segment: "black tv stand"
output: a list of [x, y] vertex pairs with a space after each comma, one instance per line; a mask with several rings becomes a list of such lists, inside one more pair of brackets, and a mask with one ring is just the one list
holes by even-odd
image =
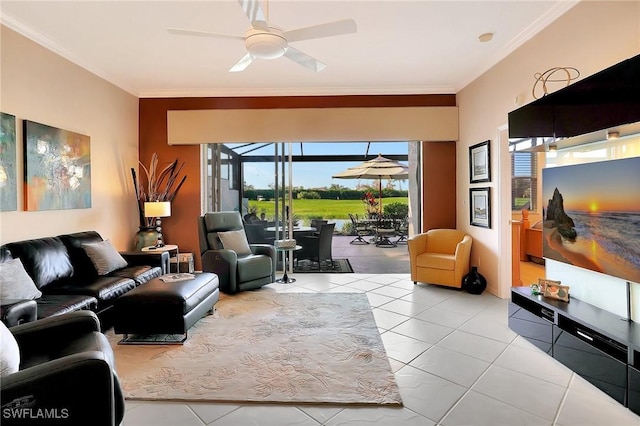
[[509, 306], [509, 327], [517, 333], [551, 356], [565, 365], [635, 413], [640, 415], [640, 326], [634, 322], [592, 305], [574, 298], [569, 303], [547, 298], [540, 295], [531, 295], [529, 287], [513, 287], [511, 293], [511, 302]]

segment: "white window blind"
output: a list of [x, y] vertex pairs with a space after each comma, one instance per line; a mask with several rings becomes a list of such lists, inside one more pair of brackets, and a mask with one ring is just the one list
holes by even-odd
[[511, 160], [512, 198], [512, 210], [517, 211], [521, 210], [525, 208], [534, 211], [537, 209], [537, 165], [537, 157], [536, 153], [530, 152], [513, 152]]

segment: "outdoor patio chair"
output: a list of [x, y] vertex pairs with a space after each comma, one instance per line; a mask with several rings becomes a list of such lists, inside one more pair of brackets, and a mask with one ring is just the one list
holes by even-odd
[[363, 237], [369, 235], [369, 229], [367, 224], [359, 221], [356, 214], [355, 216], [349, 212], [349, 216], [353, 226], [353, 231], [356, 236], [349, 244], [370, 244]]
[[408, 217], [403, 218], [395, 220], [394, 223], [397, 239], [393, 242], [396, 244], [407, 244], [408, 230]]
[[312, 227], [316, 229], [317, 230], [313, 232], [313, 235], [319, 235], [319, 231], [322, 225], [324, 225], [328, 223], [328, 221], [327, 220], [317, 219], [312, 219], [310, 225]]
[[396, 235], [396, 230], [393, 223], [393, 220], [387, 217], [382, 217], [377, 220], [375, 231], [375, 243], [376, 247], [397, 247], [396, 243], [389, 239]]
[[266, 244], [273, 245], [275, 238], [273, 237], [267, 237], [265, 229], [265, 225], [258, 223], [245, 223], [244, 226], [245, 231], [249, 244]]
[[307, 259], [318, 263], [318, 267], [320, 268], [322, 263], [328, 261], [332, 265], [333, 261], [332, 254], [332, 243], [335, 223], [331, 223], [320, 226], [320, 236], [303, 236], [298, 240], [298, 244], [303, 248], [295, 252], [295, 257], [296, 263], [300, 260]]

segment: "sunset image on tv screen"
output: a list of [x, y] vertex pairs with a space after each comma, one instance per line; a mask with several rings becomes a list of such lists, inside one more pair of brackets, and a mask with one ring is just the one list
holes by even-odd
[[636, 283], [640, 283], [640, 157], [542, 169], [544, 210], [543, 245], [543, 257], [618, 277]]

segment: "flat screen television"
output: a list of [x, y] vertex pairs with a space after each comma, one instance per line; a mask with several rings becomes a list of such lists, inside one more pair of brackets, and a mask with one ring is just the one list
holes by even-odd
[[613, 160], [566, 166], [546, 168], [542, 171], [543, 200], [548, 200], [544, 212], [543, 241], [543, 257], [617, 277], [631, 282], [640, 283], [640, 157], [633, 158]]

